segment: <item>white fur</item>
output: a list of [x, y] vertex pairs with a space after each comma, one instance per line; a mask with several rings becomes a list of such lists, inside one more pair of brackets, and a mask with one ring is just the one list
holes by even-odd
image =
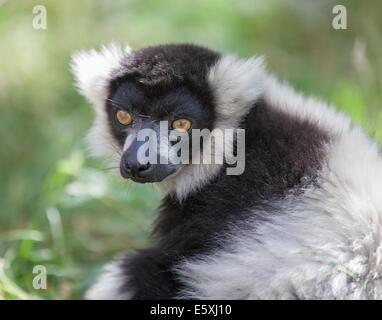
[[190, 164], [183, 168], [179, 171], [160, 182], [155, 184], [161, 192], [168, 193], [174, 193], [178, 200], [180, 201], [184, 200], [187, 195], [192, 191], [202, 187], [204, 185], [212, 178], [217, 175], [222, 165], [216, 164]]
[[92, 155], [96, 157], [105, 157], [111, 160], [113, 165], [119, 162], [119, 158], [120, 149], [115, 143], [110, 131], [107, 121], [107, 116], [104, 109], [108, 86], [114, 71], [118, 71], [122, 58], [131, 51], [130, 47], [127, 45], [124, 50], [117, 44], [113, 43], [106, 46], [102, 46], [100, 52], [93, 49], [86, 51], [79, 51], [73, 55], [71, 66], [72, 71], [75, 76], [76, 85], [80, 93], [84, 95], [93, 105], [96, 115], [93, 125], [87, 136], [87, 141]]
[[256, 101], [263, 91], [264, 82], [266, 74], [264, 69], [262, 57], [254, 57], [247, 60], [241, 60], [232, 55], [225, 55], [210, 70], [208, 76], [208, 82], [212, 89], [215, 99], [217, 117], [215, 127], [220, 129], [231, 128], [236, 128], [239, 122], [250, 110], [254, 101]]
[[264, 90], [263, 88], [264, 99], [272, 106], [296, 118], [307, 120], [326, 131], [334, 135], [342, 134], [345, 132], [350, 130], [351, 122], [350, 117], [336, 111], [335, 107], [327, 104], [313, 97], [307, 97], [300, 93], [295, 92], [295, 90], [288, 85], [280, 83], [274, 76], [268, 74], [264, 82]]
[[182, 297], [194, 297], [211, 299], [382, 299], [382, 161], [377, 144], [370, 140], [360, 127], [352, 127], [349, 118], [335, 111], [323, 103], [311, 98], [306, 98], [284, 85], [280, 85], [273, 77], [268, 77], [265, 88], [265, 98], [273, 107], [299, 118], [310, 121], [330, 133], [331, 141], [327, 147], [327, 153], [324, 166], [320, 173], [317, 187], [312, 186], [299, 196], [290, 196], [279, 203], [271, 203], [277, 208], [270, 221], [259, 226], [249, 223], [247, 231], [233, 229], [229, 245], [211, 255], [184, 261], [175, 268], [181, 278], [191, 289], [184, 291]]
[[124, 52], [119, 45], [112, 43], [107, 46], [102, 46], [100, 52], [93, 49], [86, 51], [80, 51], [74, 54], [73, 57], [71, 67], [76, 79], [76, 85], [81, 93], [92, 103], [96, 106], [102, 106], [106, 97], [108, 83], [111, 77], [111, 72], [120, 66], [120, 62], [124, 55], [130, 52], [130, 49], [127, 45]]
[[125, 300], [129, 299], [133, 296], [133, 292], [128, 292], [124, 289], [122, 294], [119, 290], [123, 284], [125, 284], [128, 276], [124, 272], [120, 265], [122, 262], [118, 260], [114, 262], [109, 264], [104, 267], [104, 271], [96, 283], [87, 292], [85, 298], [91, 300]]
[[201, 187], [219, 172], [221, 165], [213, 163], [205, 164], [203, 162], [204, 156], [208, 159], [213, 159], [215, 153], [223, 153], [223, 150], [218, 149], [217, 145], [215, 149], [214, 141], [212, 138], [212, 133], [204, 138], [206, 138], [203, 142], [205, 149], [210, 152], [203, 154], [202, 150], [198, 153], [192, 154], [191, 164], [184, 167], [181, 170], [158, 183], [155, 184], [163, 193], [174, 193], [180, 202], [185, 199], [190, 192]]

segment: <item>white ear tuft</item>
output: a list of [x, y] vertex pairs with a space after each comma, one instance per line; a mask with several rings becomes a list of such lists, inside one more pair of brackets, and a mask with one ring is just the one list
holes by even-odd
[[75, 76], [76, 85], [80, 93], [84, 95], [95, 107], [96, 115], [93, 125], [87, 136], [87, 140], [92, 155], [98, 157], [105, 156], [113, 162], [119, 162], [119, 156], [115, 146], [114, 141], [107, 123], [107, 115], [103, 106], [108, 93], [108, 89], [109, 83], [112, 77], [112, 72], [120, 68], [122, 58], [128, 55], [131, 51], [130, 47], [126, 46], [123, 50], [118, 44], [112, 43], [106, 46], [102, 46], [99, 51], [92, 49], [88, 51], [80, 51], [74, 54], [72, 59], [71, 66], [72, 71]]
[[106, 97], [107, 91], [107, 86], [111, 76], [111, 71], [119, 67], [122, 58], [131, 51], [130, 47], [126, 47], [124, 52], [119, 45], [114, 43], [112, 43], [106, 46], [102, 46], [100, 52], [93, 49], [86, 51], [80, 51], [74, 54], [72, 59], [71, 68], [76, 80], [76, 85], [81, 93], [92, 103], [96, 106], [101, 104]]
[[238, 59], [235, 55], [225, 55], [210, 69], [208, 76], [208, 80], [215, 94], [217, 114], [216, 127], [223, 128], [235, 128], [240, 121], [249, 111], [253, 104], [262, 93], [266, 74], [263, 57], [253, 57], [247, 60]]

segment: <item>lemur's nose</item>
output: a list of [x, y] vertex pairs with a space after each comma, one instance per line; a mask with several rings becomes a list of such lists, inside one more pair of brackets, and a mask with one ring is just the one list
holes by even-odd
[[149, 162], [143, 164], [138, 161], [136, 157], [131, 157], [127, 156], [122, 159], [120, 168], [122, 176], [127, 178], [131, 176], [135, 177], [139, 177], [143, 176], [148, 172], [151, 165]]

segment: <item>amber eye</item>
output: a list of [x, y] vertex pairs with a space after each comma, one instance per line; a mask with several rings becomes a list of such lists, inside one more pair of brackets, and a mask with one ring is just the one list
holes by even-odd
[[121, 124], [126, 125], [130, 124], [132, 120], [132, 116], [127, 111], [123, 110], [118, 110], [116, 114], [117, 119]]
[[189, 120], [185, 119], [179, 119], [174, 121], [173, 121], [172, 125], [173, 129], [177, 130], [178, 131], [182, 131], [184, 132], [188, 130], [191, 126], [191, 122]]

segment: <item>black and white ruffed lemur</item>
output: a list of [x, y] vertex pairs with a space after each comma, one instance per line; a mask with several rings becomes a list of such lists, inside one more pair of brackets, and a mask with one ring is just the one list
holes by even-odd
[[[153, 232], [153, 247], [128, 253], [106, 266], [98, 281], [86, 294], [89, 299], [352, 299], [382, 299], [382, 160], [378, 146], [359, 126], [352, 124], [351, 119], [325, 103], [299, 94], [266, 71], [261, 58], [240, 59], [233, 55], [223, 55], [203, 47], [187, 44], [163, 45], [134, 50], [111, 44], [99, 50], [81, 51], [73, 56], [72, 67], [79, 90], [93, 105], [97, 117], [87, 137], [94, 156], [105, 156], [117, 161], [122, 176], [141, 183], [152, 182], [165, 193]], [[172, 122], [185, 118], [189, 136], [193, 129], [245, 129], [245, 171], [239, 175], [226, 175], [227, 164], [156, 164], [142, 166], [134, 161], [139, 142], [135, 139], [137, 131], [142, 128], [157, 130], [159, 121]]]

